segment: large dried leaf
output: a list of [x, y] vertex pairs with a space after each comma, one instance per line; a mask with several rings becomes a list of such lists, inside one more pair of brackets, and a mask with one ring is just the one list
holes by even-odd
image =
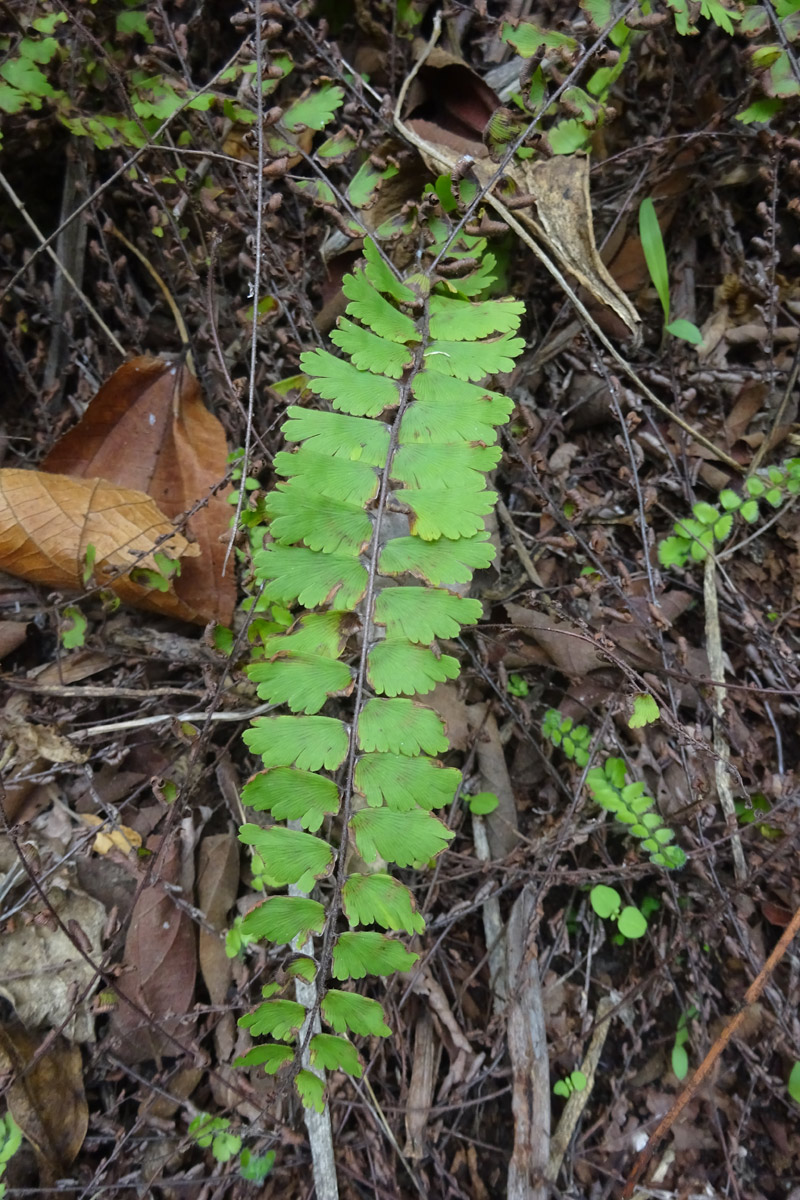
[[[42, 905], [31, 921], [18, 923], [15, 928], [4, 930], [0, 935], [0, 995], [12, 1005], [19, 1020], [30, 1028], [60, 1029], [63, 1035], [76, 1043], [94, 1040], [94, 1022], [89, 998], [76, 1003], [76, 999], [94, 984], [100, 983], [95, 972], [73, 942], [53, 920], [48, 907]], [[53, 887], [47, 900], [64, 926], [75, 929], [90, 957], [97, 961], [101, 958], [101, 939], [107, 916], [104, 907], [85, 893]]]
[[175, 560], [198, 555], [200, 551], [177, 532], [151, 498], [143, 493], [119, 487], [100, 479], [84, 479], [33, 471], [5, 469], [0, 470], [0, 569], [51, 589], [84, 591], [83, 576], [90, 544], [95, 550], [93, 574], [95, 582], [114, 591], [126, 604], [190, 620], [203, 619], [171, 590], [163, 593], [129, 577], [132, 568], [158, 570], [153, 554], [156, 548]]
[[81, 1051], [60, 1037], [43, 1049], [40, 1040], [16, 1023], [0, 1029], [0, 1073], [11, 1073], [11, 1081], [6, 1097], [9, 1111], [36, 1152], [40, 1170], [40, 1182], [43, 1187], [52, 1187], [58, 1178], [67, 1175], [83, 1144], [88, 1126], [88, 1107], [83, 1084], [83, 1067]]
[[[124, 952], [125, 969], [120, 979], [122, 990], [151, 1017], [149, 1021], [134, 1007], [120, 999], [112, 1017], [110, 1034], [119, 1055], [129, 1064], [178, 1053], [173, 1037], [185, 1042], [191, 1039], [192, 1022], [180, 1019], [192, 1010], [196, 972], [196, 940], [192, 918], [179, 906], [178, 896], [191, 897], [194, 874], [191, 847], [191, 832], [184, 823], [182, 835], [171, 840], [160, 860], [159, 881], [143, 889], [132, 911]], [[156, 851], [160, 843], [160, 838], [150, 838], [147, 848]], [[170, 894], [164, 884], [178, 885], [177, 895]]]
[[227, 473], [227, 443], [221, 422], [205, 408], [197, 380], [184, 364], [143, 356], [128, 361], [111, 376], [90, 403], [82, 419], [57, 444], [41, 465], [44, 470], [74, 476], [104, 479], [124, 488], [148, 493], [165, 515], [174, 519], [196, 508], [185, 524], [189, 534], [200, 548], [201, 558], [185, 565], [175, 587], [178, 597], [203, 620], [216, 619], [228, 624], [232, 616], [236, 597], [235, 576], [231, 568], [222, 576], [230, 514], [224, 491], [214, 492]]

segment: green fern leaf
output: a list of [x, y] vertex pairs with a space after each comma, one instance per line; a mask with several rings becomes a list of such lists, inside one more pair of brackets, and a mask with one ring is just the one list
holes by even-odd
[[341, 1070], [359, 1079], [363, 1073], [356, 1049], [348, 1040], [335, 1035], [318, 1033], [312, 1038], [309, 1047], [309, 1051], [311, 1063], [321, 1069], [334, 1070]]
[[368, 862], [378, 859], [396, 863], [399, 867], [420, 867], [441, 852], [455, 834], [429, 813], [416, 809], [402, 814], [385, 809], [370, 808], [355, 814], [350, 821], [350, 828], [354, 835], [359, 854]]
[[270, 543], [253, 557], [257, 581], [267, 585], [268, 599], [287, 605], [297, 600], [305, 609], [327, 604], [341, 610], [351, 610], [364, 596], [367, 584], [367, 571], [358, 559], [320, 553], [304, 547], [285, 547]]
[[496, 440], [495, 427], [507, 421], [513, 409], [513, 402], [505, 396], [428, 369], [416, 375], [412, 383], [412, 392], [419, 403], [410, 405], [403, 416], [399, 440], [401, 445], [419, 442], [451, 443], [455, 440], [493, 444]]
[[282, 483], [266, 500], [266, 509], [272, 519], [271, 532], [278, 542], [287, 543], [302, 542], [310, 549], [333, 553], [339, 550], [357, 555], [365, 549], [371, 537], [372, 525], [368, 516], [360, 507], [334, 500], [322, 494], [312, 494], [299, 487]]
[[[457, 660], [439, 652], [436, 639], [453, 638], [481, 616], [481, 604], [455, 590], [495, 558], [484, 522], [496, 498], [485, 483], [500, 458], [496, 430], [512, 412], [511, 400], [476, 383], [488, 374], [508, 370], [524, 342], [515, 336], [522, 307], [517, 301], [468, 301], [491, 281], [489, 255], [471, 276], [434, 288], [422, 270], [400, 282], [370, 239], [364, 243], [365, 264], [343, 282], [348, 311], [331, 338], [345, 358], [317, 349], [300, 357], [310, 392], [331, 403], [333, 413], [293, 405], [284, 424], [286, 443], [300, 448], [276, 455], [275, 470], [283, 479], [258, 508], [270, 517], [269, 543], [254, 555], [259, 609], [299, 602], [305, 610], [288, 629], [261, 621], [256, 661], [246, 669], [262, 698], [306, 715], [256, 719], [244, 739], [267, 768], [247, 782], [242, 799], [251, 807], [302, 827], [243, 825], [239, 837], [257, 851], [265, 884], [308, 892], [320, 877], [332, 876], [322, 894], [336, 893], [350, 925], [373, 924], [392, 933], [420, 933], [425, 927], [407, 887], [384, 872], [344, 875], [353, 846], [367, 862], [379, 859], [405, 867], [420, 867], [441, 852], [455, 835], [431, 811], [449, 805], [460, 787], [460, 773], [431, 757], [449, 748], [443, 723], [435, 712], [413, 701], [457, 674]], [[409, 969], [417, 957], [383, 932], [341, 932], [329, 960], [310, 951], [293, 959], [286, 971], [310, 983], [315, 1009], [337, 1034], [388, 1035], [382, 1009], [373, 999], [328, 987], [331, 979], [355, 979]], [[306, 896], [271, 896], [245, 918], [244, 933], [282, 945], [330, 935], [324, 906]], [[359, 1060], [348, 1040], [323, 1033], [310, 1040], [313, 1066], [360, 1074]], [[270, 998], [276, 984], [247, 1027], [283, 1039], [295, 1037], [300, 1009]], [[325, 1082], [303, 1065], [298, 1046], [294, 1056], [295, 1077], [302, 1102], [322, 1108]], [[248, 1059], [271, 1072], [288, 1060], [284, 1047], [266, 1047]], [[332, 845], [315, 834], [344, 806], [351, 815]], [[479, 258], [486, 242], [461, 234], [454, 254]], [[661, 847], [645, 811], [631, 818]], [[345, 719], [316, 715], [332, 696]], [[355, 770], [341, 772], [339, 782], [313, 772], [334, 772], [355, 756]], [[444, 247], [450, 227], [434, 220], [434, 235]], [[431, 336], [426, 369], [420, 370], [423, 341]], [[367, 653], [349, 640], [357, 632]]]
[[390, 379], [364, 371], [360, 371], [350, 363], [335, 357], [325, 350], [319, 349], [303, 353], [300, 358], [301, 368], [310, 376], [308, 385], [314, 393], [331, 401], [336, 409], [358, 417], [379, 416], [385, 409], [396, 407], [399, 402], [398, 386]]
[[353, 274], [345, 277], [342, 290], [350, 302], [347, 308], [348, 313], [356, 318], [382, 338], [405, 344], [417, 344], [421, 339], [421, 335], [411, 317], [401, 312], [372, 286], [363, 270], [357, 268]]
[[400, 304], [414, 304], [417, 298], [409, 288], [398, 280], [387, 263], [383, 259], [377, 246], [371, 239], [367, 239], [364, 244], [363, 252], [366, 259], [365, 273], [369, 281], [377, 290], [391, 297]]
[[338, 1033], [350, 1032], [357, 1035], [386, 1037], [391, 1035], [391, 1029], [385, 1024], [383, 1010], [380, 1004], [376, 1001], [352, 992], [346, 992], [336, 989], [328, 989], [321, 1003], [322, 1015], [326, 1022]]
[[333, 851], [326, 841], [312, 835], [277, 825], [265, 829], [257, 825], [246, 823], [240, 827], [239, 840], [254, 847], [266, 864], [270, 885], [274, 887], [284, 887], [295, 883], [301, 891], [310, 891], [316, 879], [328, 874], [333, 860]]
[[237, 1022], [239, 1026], [250, 1030], [253, 1036], [272, 1036], [280, 1040], [293, 1040], [299, 1031], [305, 1018], [305, 1010], [302, 1004], [286, 999], [263, 1001], [253, 1013], [242, 1016]]
[[298, 1072], [294, 1082], [299, 1097], [304, 1107], [313, 1108], [320, 1114], [324, 1111], [324, 1081], [310, 1070], [303, 1068]]
[[250, 911], [243, 919], [241, 927], [243, 933], [252, 938], [267, 938], [277, 945], [291, 943], [297, 936], [303, 943], [311, 933], [321, 933], [324, 926], [325, 910], [321, 903], [304, 897], [274, 896]]
[[477, 623], [482, 614], [482, 606], [479, 601], [462, 597], [443, 589], [411, 587], [394, 587], [384, 589], [378, 597], [375, 606], [375, 623], [386, 626], [388, 638], [402, 637], [418, 643], [429, 643], [438, 638], [453, 638], [459, 635], [461, 627]]
[[428, 694], [438, 683], [457, 678], [459, 673], [459, 661], [448, 655], [437, 656], [430, 648], [402, 639], [388, 638], [377, 643], [369, 652], [368, 665], [368, 681], [377, 694], [392, 697], [400, 695]]
[[280, 1068], [294, 1059], [294, 1049], [271, 1043], [254, 1046], [246, 1055], [234, 1059], [234, 1067], [246, 1067], [263, 1065], [266, 1074], [276, 1074]]
[[497, 499], [496, 493], [487, 491], [462, 494], [454, 489], [418, 489], [404, 488], [395, 493], [395, 498], [410, 509], [414, 515], [411, 524], [412, 533], [426, 541], [435, 540], [444, 537], [452, 539], [472, 537], [484, 529], [483, 517], [491, 512]]
[[287, 411], [287, 419], [283, 427], [284, 438], [290, 442], [303, 442], [309, 448], [332, 456], [360, 460], [371, 466], [383, 467], [389, 447], [390, 431], [388, 426], [378, 421], [336, 413], [304, 409], [297, 406], [290, 406]]
[[420, 959], [418, 954], [409, 952], [398, 942], [378, 932], [343, 932], [339, 937], [334, 948], [332, 972], [336, 980], [360, 979], [369, 974], [384, 976], [400, 971], [406, 972]]
[[377, 494], [379, 479], [375, 469], [365, 462], [317, 453], [311, 449], [304, 448], [292, 453], [280, 452], [275, 456], [274, 467], [277, 474], [291, 478], [304, 490], [315, 490], [332, 499], [362, 508]]
[[282, 114], [281, 121], [282, 126], [293, 133], [305, 128], [321, 130], [330, 122], [334, 113], [341, 105], [344, 99], [344, 92], [341, 87], [327, 84], [317, 89], [313, 90], [290, 105]]
[[331, 718], [315, 716], [307, 717], [280, 716], [267, 718], [257, 718], [243, 734], [243, 739], [252, 752], [260, 755], [266, 768], [296, 766], [304, 770], [316, 771], [320, 769], [335, 770], [343, 762], [348, 750], [348, 733], [342, 722]]
[[429, 754], [441, 753], [449, 747], [445, 736], [443, 722], [431, 709], [416, 705], [408, 699], [372, 699], [363, 707], [358, 728], [359, 748], [365, 752], [378, 751], [414, 756], [422, 752]]
[[431, 370], [462, 380], [477, 382], [490, 375], [510, 372], [513, 368], [515, 359], [525, 347], [523, 339], [505, 335], [495, 340], [482, 342], [464, 342], [442, 339], [433, 341], [424, 353], [425, 362]]
[[348, 637], [357, 623], [352, 615], [339, 612], [324, 612], [320, 613], [308, 613], [294, 624], [288, 632], [284, 632], [277, 636], [267, 638], [264, 643], [264, 653], [266, 657], [289, 652], [300, 654], [317, 654], [330, 658], [338, 658], [342, 652]]
[[384, 928], [399, 932], [404, 931], [410, 935], [424, 932], [425, 920], [416, 912], [413, 897], [409, 891], [401, 882], [386, 874], [376, 873], [371, 875], [355, 874], [348, 877], [343, 887], [343, 905], [345, 914], [351, 926], [361, 924], [378, 924]]
[[340, 318], [338, 329], [331, 332], [331, 340], [348, 355], [359, 370], [383, 374], [392, 379], [400, 379], [406, 369], [410, 367], [413, 361], [413, 352], [404, 344], [387, 340], [344, 318]]
[[403, 537], [393, 539], [386, 543], [380, 558], [380, 569], [383, 574], [391, 576], [409, 574], [434, 585], [466, 583], [470, 581], [474, 570], [488, 568], [495, 559], [495, 550], [488, 538], [488, 532], [483, 529], [471, 537], [455, 539], [441, 538], [426, 542], [417, 537]]
[[355, 773], [355, 786], [372, 807], [384, 806], [398, 812], [406, 812], [417, 807], [428, 810], [446, 806], [453, 801], [461, 781], [461, 773], [453, 768], [446, 768], [431, 758], [415, 758], [395, 753], [370, 753], [358, 758]]
[[338, 813], [340, 805], [339, 791], [333, 781], [315, 774], [286, 767], [280, 767], [254, 775], [244, 787], [241, 795], [242, 803], [258, 811], [269, 811], [276, 821], [298, 821], [304, 829], [315, 832], [320, 828], [326, 816]]
[[524, 312], [524, 303], [520, 301], [504, 300], [492, 300], [465, 306], [462, 300], [434, 294], [430, 301], [430, 336], [435, 339], [462, 341], [473, 341], [494, 335], [516, 332], [521, 316]]
[[352, 690], [353, 678], [350, 667], [344, 663], [320, 655], [288, 653], [270, 662], [263, 662], [250, 665], [245, 672], [256, 685], [259, 698], [274, 704], [286, 704], [293, 713], [316, 714], [330, 696], [345, 696]]
[[485, 474], [495, 468], [501, 454], [500, 448], [463, 442], [445, 444], [421, 443], [401, 446], [395, 456], [392, 466], [392, 479], [421, 489], [442, 487], [463, 490], [483, 490], [486, 485]]

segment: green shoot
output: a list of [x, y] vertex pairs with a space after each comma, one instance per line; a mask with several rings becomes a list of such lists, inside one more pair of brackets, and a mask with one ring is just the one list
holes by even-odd
[[74, 605], [69, 605], [62, 610], [65, 622], [61, 630], [61, 642], [64, 649], [69, 650], [82, 648], [85, 643], [85, 636], [88, 623], [86, 618], [78, 607]]
[[800, 1105], [800, 1061], [795, 1061], [791, 1069], [787, 1083], [787, 1088], [790, 1096], [793, 1101]]
[[[18, 1150], [22, 1141], [22, 1132], [10, 1112], [0, 1118], [0, 1178], [5, 1172], [6, 1165]], [[6, 1194], [6, 1185], [0, 1182], [0, 1199]]]
[[648, 197], [642, 201], [639, 211], [639, 229], [643, 251], [649, 274], [660, 300], [664, 315], [664, 327], [667, 332], [680, 339], [695, 345], [702, 343], [702, 335], [697, 327], [686, 319], [680, 319], [670, 322], [670, 301], [669, 282], [666, 252], [660, 227], [653, 200]]
[[553, 1093], [566, 1099], [574, 1092], [581, 1092], [585, 1090], [588, 1082], [584, 1073], [579, 1070], [574, 1070], [570, 1075], [559, 1080], [553, 1085]]
[[698, 1010], [693, 1004], [680, 1016], [671, 1053], [671, 1064], [673, 1072], [680, 1082], [687, 1077], [689, 1067], [688, 1053], [685, 1047], [689, 1039], [688, 1022], [698, 1015]]
[[638, 939], [647, 932], [647, 921], [640, 909], [634, 906], [622, 906], [622, 899], [617, 889], [604, 885], [597, 885], [590, 891], [590, 902], [595, 913], [603, 919], [610, 919], [616, 923], [620, 941]]
[[658, 720], [660, 716], [660, 711], [657, 703], [651, 695], [646, 693], [634, 696], [633, 707], [633, 712], [628, 722], [629, 728], [641, 728]]

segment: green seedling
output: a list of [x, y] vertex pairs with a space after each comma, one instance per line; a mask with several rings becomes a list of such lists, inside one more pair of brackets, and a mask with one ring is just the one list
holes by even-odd
[[515, 697], [522, 698], [526, 697], [529, 693], [529, 685], [519, 674], [513, 674], [509, 676], [507, 688], [509, 694]]
[[570, 1075], [559, 1080], [553, 1085], [553, 1093], [566, 1099], [574, 1092], [581, 1092], [585, 1090], [588, 1082], [584, 1073], [579, 1070], [575, 1070]]
[[[8, 1163], [20, 1147], [22, 1139], [22, 1133], [10, 1112], [0, 1118], [0, 1179], [3, 1175]], [[0, 1181], [0, 1199], [6, 1194], [6, 1185]]]
[[643, 913], [635, 906], [622, 906], [622, 898], [615, 888], [600, 884], [593, 887], [590, 893], [590, 902], [595, 913], [603, 919], [610, 919], [616, 923], [618, 932], [614, 939], [619, 944], [623, 944], [625, 940], [633, 940], [644, 936], [647, 930], [647, 921]]
[[643, 251], [650, 276], [659, 297], [664, 315], [664, 327], [667, 332], [694, 345], [702, 343], [702, 335], [697, 327], [688, 320], [680, 319], [670, 322], [670, 297], [667, 261], [665, 247], [653, 200], [649, 197], [641, 202], [639, 213], [639, 229]]
[[693, 1004], [679, 1018], [671, 1054], [671, 1064], [673, 1072], [680, 1082], [687, 1077], [689, 1067], [688, 1053], [685, 1047], [689, 1039], [688, 1022], [698, 1015], [698, 1010]]
[[778, 828], [760, 821], [759, 814], [769, 813], [771, 809], [770, 803], [762, 793], [756, 793], [745, 800], [736, 800], [734, 807], [740, 825], [744, 826], [755, 823], [758, 819], [758, 829], [761, 836], [769, 840], [777, 840], [784, 836], [783, 831]]
[[795, 1061], [791, 1069], [787, 1083], [787, 1089], [792, 1100], [800, 1106], [800, 1061]]
[[572, 719], [563, 717], [558, 710], [551, 709], [546, 712], [542, 726], [543, 735], [557, 748], [561, 748], [567, 757], [582, 768], [588, 765], [591, 735], [587, 725], [575, 725]]
[[189, 1125], [189, 1133], [200, 1148], [209, 1149], [217, 1162], [222, 1163], [228, 1162], [238, 1155], [238, 1165], [241, 1176], [246, 1180], [261, 1183], [271, 1170], [275, 1160], [275, 1152], [271, 1151], [262, 1156], [256, 1156], [247, 1148], [242, 1149], [242, 1140], [240, 1136], [230, 1132], [230, 1121], [226, 1118], [213, 1117], [209, 1114], [199, 1113]]
[[465, 797], [471, 813], [478, 816], [486, 815], [494, 811], [499, 803], [498, 798], [494, 793], [488, 792], [485, 792], [470, 796]]
[[[671, 869], [683, 866], [687, 857], [681, 848], [673, 844], [675, 834], [665, 824], [655, 808], [655, 801], [645, 793], [644, 783], [626, 783], [626, 766], [621, 758], [607, 757], [602, 766], [592, 768], [586, 772], [586, 785], [596, 803], [613, 814], [632, 836], [640, 839], [642, 849], [647, 852], [653, 864]], [[582, 768], [588, 765], [591, 736], [586, 725], [575, 726], [570, 718], [564, 718], [558, 710], [551, 709], [546, 712], [542, 725], [542, 734]], [[637, 697], [640, 714], [651, 716], [656, 702], [646, 695]], [[634, 703], [634, 715], [638, 711]]]
[[640, 728], [659, 720], [660, 712], [657, 702], [650, 694], [640, 694], [633, 698], [633, 712], [628, 722], [629, 728]]
[[692, 507], [693, 516], [674, 523], [674, 535], [661, 540], [658, 547], [659, 560], [663, 566], [682, 568], [690, 562], [700, 563], [715, 552], [716, 544], [725, 541], [732, 531], [735, 516], [740, 516], [747, 524], [754, 525], [761, 515], [760, 506], [763, 502], [775, 510], [784, 502], [800, 495], [800, 458], [792, 458], [750, 476], [744, 482], [742, 496], [730, 489], [723, 489], [719, 495], [719, 506], [700, 501]]
[[63, 614], [64, 621], [60, 634], [62, 646], [67, 650], [82, 648], [85, 644], [85, 637], [88, 622], [86, 618], [78, 607], [74, 605], [64, 607]]

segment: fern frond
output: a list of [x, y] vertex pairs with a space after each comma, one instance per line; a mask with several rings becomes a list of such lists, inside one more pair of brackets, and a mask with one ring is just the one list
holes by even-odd
[[[465, 294], [475, 277], [432, 288], [423, 274], [398, 281], [374, 243], [366, 241], [363, 263], [342, 284], [349, 306], [331, 340], [347, 358], [319, 349], [300, 356], [310, 391], [335, 411], [292, 406], [283, 429], [289, 447], [274, 459], [279, 482], [266, 500], [270, 539], [255, 555], [255, 573], [266, 603], [303, 606], [290, 628], [265, 636], [262, 657], [247, 669], [262, 699], [300, 714], [259, 717], [243, 737], [265, 768], [249, 780], [241, 798], [254, 812], [268, 814], [275, 825], [245, 824], [239, 836], [262, 856], [268, 888], [309, 892], [321, 878], [320, 897], [269, 895], [242, 923], [248, 934], [305, 949], [294, 962], [317, 996], [312, 1014], [269, 990], [257, 1011], [241, 1021], [253, 1034], [295, 1044], [257, 1047], [240, 1061], [273, 1073], [289, 1065], [303, 1103], [322, 1104], [321, 1082], [308, 1065], [361, 1074], [352, 1037], [390, 1035], [378, 1001], [329, 984], [408, 970], [418, 958], [391, 934], [418, 935], [425, 929], [409, 888], [386, 872], [385, 863], [421, 868], [446, 847], [454, 835], [437, 816], [456, 796], [461, 774], [437, 759], [449, 748], [444, 723], [434, 711], [416, 699], [458, 675], [458, 661], [438, 646], [481, 618], [481, 604], [456, 591], [495, 557], [484, 522], [496, 499], [485, 478], [498, 463], [497, 427], [509, 419], [513, 402], [482, 384], [487, 375], [510, 370], [524, 343], [516, 334], [523, 306], [516, 301], [472, 301]], [[353, 849], [362, 858], [361, 870], [348, 873]], [[312, 1034], [316, 1016], [333, 1032]]]

